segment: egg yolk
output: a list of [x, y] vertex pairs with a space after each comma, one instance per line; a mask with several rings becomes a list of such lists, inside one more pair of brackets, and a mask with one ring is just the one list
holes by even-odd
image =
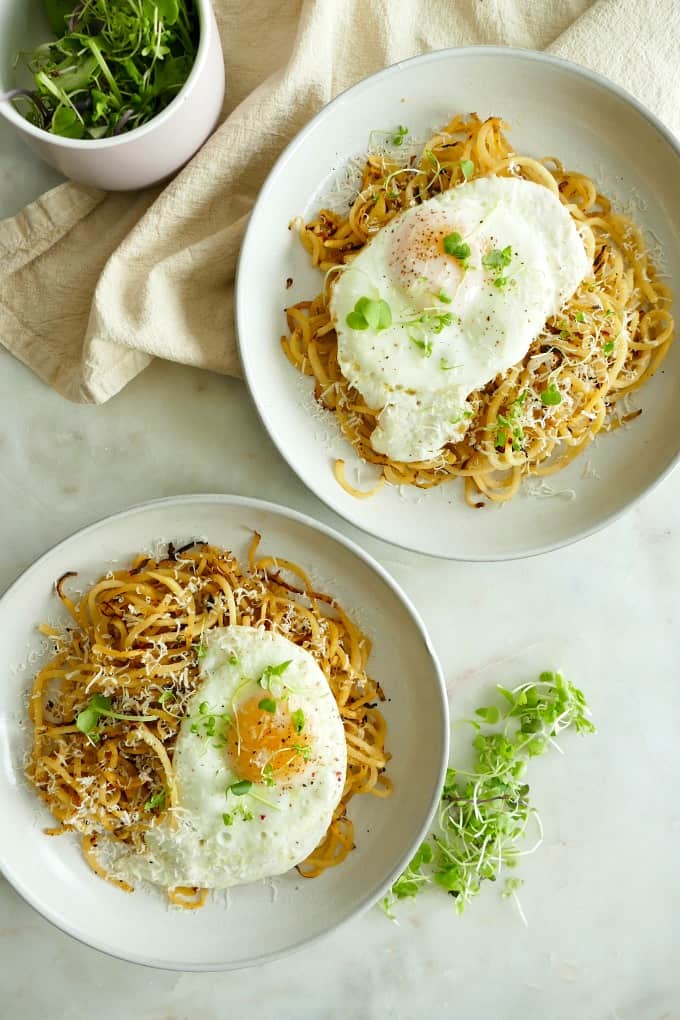
[[423, 307], [432, 303], [432, 295], [444, 290], [449, 298], [453, 297], [462, 279], [463, 271], [458, 261], [444, 251], [444, 238], [456, 229], [442, 219], [436, 211], [423, 206], [418, 212], [403, 221], [394, 233], [390, 243], [389, 270], [391, 278]]
[[305, 770], [310, 751], [309, 745], [303, 734], [297, 732], [286, 700], [276, 700], [274, 712], [261, 707], [262, 702], [271, 700], [263, 691], [261, 696], [257, 696], [238, 705], [233, 724], [229, 728], [227, 750], [236, 774], [242, 779], [257, 783], [270, 780], [280, 784]]

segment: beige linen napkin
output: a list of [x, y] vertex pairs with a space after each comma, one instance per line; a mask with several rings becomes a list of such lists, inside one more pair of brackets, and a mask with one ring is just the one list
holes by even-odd
[[108, 194], [70, 183], [56, 187], [12, 219], [0, 223], [0, 342], [69, 400], [98, 403], [109, 399], [156, 356], [233, 375], [239, 373], [233, 326], [233, 277], [242, 235], [258, 189], [279, 152], [304, 123], [338, 92], [383, 66], [424, 51], [452, 46], [502, 44], [544, 49], [595, 69], [627, 88], [680, 134], [680, 0], [407, 0], [214, 0], [224, 48], [227, 74], [225, 121], [188, 166], [167, 187], [134, 194]]

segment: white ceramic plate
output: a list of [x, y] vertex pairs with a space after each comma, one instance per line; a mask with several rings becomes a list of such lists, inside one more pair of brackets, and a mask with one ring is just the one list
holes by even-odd
[[370, 131], [405, 124], [418, 137], [425, 137], [457, 112], [475, 111], [481, 116], [500, 115], [511, 124], [511, 141], [517, 152], [538, 156], [553, 155], [590, 176], [645, 228], [653, 247], [663, 249], [663, 266], [672, 285], [680, 286], [680, 148], [663, 126], [622, 90], [581, 67], [534, 52], [492, 48], [473, 48], [434, 52], [388, 68], [342, 94], [309, 123], [279, 159], [262, 190], [250, 220], [240, 259], [236, 296], [237, 329], [245, 375], [262, 421], [290, 466], [321, 499], [349, 521], [380, 538], [417, 551], [450, 558], [485, 560], [521, 557], [553, 549], [590, 534], [632, 505], [669, 471], [680, 454], [680, 403], [677, 399], [677, 381], [680, 376], [680, 344], [669, 354], [662, 371], [640, 394], [641, 417], [630, 427], [596, 441], [590, 452], [549, 482], [561, 495], [545, 498], [523, 494], [509, 505], [476, 511], [465, 506], [460, 483], [450, 483], [425, 493], [385, 486], [375, 498], [358, 501], [336, 483], [331, 467], [337, 455], [346, 459], [348, 480], [370, 488], [371, 466], [362, 466], [332, 418], [314, 405], [311, 381], [299, 376], [282, 354], [278, 339], [286, 330], [283, 307], [319, 293], [321, 276], [311, 268], [297, 237], [287, 227], [294, 215], [307, 216], [321, 206], [350, 158], [365, 152]]
[[[83, 942], [118, 957], [153, 966], [185, 970], [227, 969], [264, 962], [315, 940], [374, 903], [404, 867], [426, 831], [436, 806], [448, 754], [448, 711], [441, 672], [422, 623], [411, 603], [379, 565], [349, 540], [295, 512], [268, 503], [221, 495], [175, 497], [139, 506], [89, 526], [45, 554], [15, 582], [0, 601], [0, 804], [0, 868], [19, 893], [52, 923]], [[369, 665], [389, 696], [385, 706], [392, 759], [389, 770], [396, 791], [389, 799], [357, 798], [351, 808], [358, 847], [341, 866], [314, 880], [303, 880], [294, 872], [275, 880], [276, 893], [266, 882], [240, 887], [196, 912], [168, 908], [163, 892], [140, 889], [126, 895], [95, 876], [83, 861], [76, 836], [46, 837], [41, 830], [53, 821], [23, 778], [23, 765], [29, 741], [24, 698], [45, 651], [35, 625], [61, 613], [52, 585], [63, 572], [74, 568], [83, 582], [91, 582], [114, 563], [126, 563], [134, 553], [172, 540], [178, 543], [201, 537], [243, 554], [253, 528], [263, 534], [263, 549], [300, 562], [321, 586], [337, 595], [375, 642]]]

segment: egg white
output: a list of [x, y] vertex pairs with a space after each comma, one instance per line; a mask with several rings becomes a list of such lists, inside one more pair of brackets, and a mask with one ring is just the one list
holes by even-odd
[[[233, 626], [211, 631], [206, 641], [206, 653], [202, 663], [202, 683], [188, 703], [188, 714], [181, 725], [172, 762], [179, 798], [178, 808], [165, 814], [145, 835], [146, 853], [129, 852], [116, 861], [112, 871], [127, 881], [147, 880], [165, 887], [181, 885], [209, 888], [225, 888], [284, 873], [305, 859], [324, 837], [344, 787], [346, 771], [346, 746], [343, 726], [335, 700], [324, 675], [312, 656], [281, 635], [251, 627]], [[192, 721], [201, 720], [200, 705], [212, 714], [233, 713], [239, 702], [266, 693], [256, 684], [266, 668], [291, 660], [274, 694], [287, 697], [290, 711], [304, 710], [304, 737], [312, 752], [302, 772], [272, 786], [253, 784], [252, 792], [240, 797], [226, 791], [229, 786], [239, 781], [222, 743], [205, 735], [201, 726], [192, 732]], [[224, 814], [231, 816], [231, 824], [225, 825]]]
[[[546, 187], [517, 178], [483, 177], [448, 190], [398, 215], [377, 234], [335, 282], [330, 307], [338, 338], [338, 360], [342, 373], [372, 409], [382, 409], [370, 442], [375, 450], [397, 461], [413, 462], [433, 458], [446, 443], [460, 439], [467, 428], [467, 396], [521, 360], [549, 317], [557, 313], [592, 267], [570, 213], [555, 194]], [[360, 330], [349, 327], [347, 316], [363, 296], [388, 302], [394, 320], [389, 328]], [[498, 275], [481, 264], [485, 254], [511, 247], [511, 264], [502, 271], [508, 282], [501, 289], [494, 284]], [[456, 232], [471, 249], [466, 267], [442, 250], [441, 237]], [[452, 321], [439, 332], [407, 324], [424, 312], [452, 315]]]

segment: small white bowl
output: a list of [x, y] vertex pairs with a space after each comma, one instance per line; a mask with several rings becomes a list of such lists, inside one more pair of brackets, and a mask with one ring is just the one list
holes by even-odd
[[[147, 187], [168, 177], [185, 164], [200, 147], [216, 126], [223, 102], [225, 83], [223, 57], [216, 23], [210, 0], [194, 0], [199, 15], [200, 35], [195, 63], [186, 82], [173, 101], [159, 114], [141, 127], [116, 137], [85, 140], [60, 137], [30, 124], [8, 101], [0, 102], [0, 114], [12, 123], [38, 155], [66, 176], [87, 185], [107, 190], [129, 190]], [[38, 0], [0, 0], [0, 93], [18, 86], [14, 68], [15, 54], [20, 50], [29, 50], [52, 36]]]

